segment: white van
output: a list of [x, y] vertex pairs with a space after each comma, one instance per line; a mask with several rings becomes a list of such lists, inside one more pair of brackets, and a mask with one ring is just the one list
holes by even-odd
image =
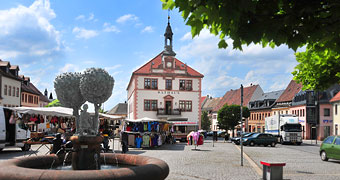
[[30, 149], [30, 145], [22, 143], [25, 141], [30, 137], [30, 132], [28, 129], [24, 129], [24, 126], [17, 123], [13, 124], [9, 124], [9, 120], [12, 113], [12, 110], [0, 106], [0, 152], [3, 148], [8, 147], [20, 147], [23, 151], [27, 151]]

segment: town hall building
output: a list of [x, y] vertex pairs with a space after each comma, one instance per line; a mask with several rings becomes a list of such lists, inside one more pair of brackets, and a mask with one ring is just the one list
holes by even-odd
[[138, 119], [146, 117], [154, 119], [159, 119], [171, 121], [176, 127], [178, 131], [196, 130], [200, 129], [201, 121], [201, 91], [203, 75], [186, 64], [182, 62], [175, 57], [176, 53], [172, 50], [173, 34], [169, 21], [164, 35], [165, 37], [165, 43], [164, 50], [159, 54], [148, 62], [133, 72], [127, 88], [128, 110], [128, 119]]

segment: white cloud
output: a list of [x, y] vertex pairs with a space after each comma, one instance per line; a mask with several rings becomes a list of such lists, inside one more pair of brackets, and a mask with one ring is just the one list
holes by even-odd
[[116, 26], [112, 25], [109, 23], [104, 23], [103, 26], [103, 31], [106, 32], [112, 32], [119, 33], [120, 31]]
[[190, 40], [192, 39], [192, 36], [190, 32], [187, 33], [180, 39], [181, 41]]
[[56, 17], [55, 12], [50, 7], [50, 2], [47, 0], [38, 0], [28, 7], [21, 5], [16, 6], [18, 7], [5, 10], [0, 10], [0, 57], [5, 59], [16, 58], [20, 61], [26, 61], [28, 62], [33, 60], [43, 59], [47, 57], [56, 57], [62, 55], [64, 51], [64, 46], [60, 39], [61, 39], [61, 35], [49, 21]]
[[69, 63], [65, 64], [61, 69], [60, 67], [58, 74], [61, 74], [67, 72], [80, 72], [80, 68], [76, 65], [74, 64], [70, 64]]
[[88, 30], [84, 28], [75, 27], [72, 32], [77, 35], [75, 36], [80, 39], [89, 39], [94, 37], [98, 35], [98, 32], [94, 30]]
[[106, 67], [104, 68], [106, 71], [115, 70], [121, 67], [121, 65], [119, 64], [109, 67]]
[[184, 35], [181, 39], [185, 44], [177, 50], [177, 57], [181, 60], [185, 62], [190, 66], [202, 73], [205, 77], [203, 79], [203, 94], [213, 94], [221, 97], [227, 90], [239, 88], [241, 84], [245, 85], [256, 84], [260, 84], [260, 85], [264, 91], [269, 91], [283, 89], [287, 86], [292, 77], [291, 73], [293, 69], [297, 64], [293, 51], [284, 46], [277, 47], [273, 49], [269, 47], [264, 48], [260, 45], [256, 45], [252, 44], [248, 46], [243, 46], [243, 51], [235, 50], [232, 49], [232, 40], [228, 39], [227, 42], [230, 46], [225, 49], [218, 49], [219, 38], [213, 35], [207, 30], [203, 30], [198, 37], [191, 39], [191, 33], [189, 32]]
[[152, 26], [147, 26], [140, 32], [145, 33], [145, 32], [150, 33], [154, 31], [154, 30]]
[[75, 20], [85, 20], [86, 19], [84, 15], [80, 15], [76, 17]]
[[138, 17], [133, 14], [127, 14], [125, 15], [124, 15], [120, 17], [115, 21], [118, 23], [124, 23], [130, 21], [134, 22], [138, 20]]
[[85, 22], [86, 21], [91, 21], [95, 22], [98, 21], [98, 20], [94, 18], [94, 14], [92, 13], [90, 13], [87, 18], [86, 16], [82, 14], [76, 17], [75, 20], [80, 20]]

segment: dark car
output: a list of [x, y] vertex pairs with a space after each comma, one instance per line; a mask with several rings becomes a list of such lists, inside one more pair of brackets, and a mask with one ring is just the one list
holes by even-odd
[[[240, 143], [240, 138], [242, 137], [235, 137], [230, 140], [235, 143], [237, 145], [241, 144]], [[245, 133], [244, 135], [243, 133], [243, 138], [246, 138], [252, 136], [253, 134], [257, 134], [255, 133]]]
[[207, 136], [213, 136], [213, 131], [209, 131], [208, 133], [207, 131]]
[[248, 145], [252, 146], [257, 145], [263, 145], [265, 146], [272, 145], [270, 146], [275, 147], [277, 143], [277, 138], [275, 137], [271, 134], [261, 133], [257, 133], [259, 134], [254, 134], [248, 137], [244, 138], [243, 139], [243, 145]]
[[340, 136], [328, 136], [323, 142], [320, 147], [320, 153], [321, 159], [324, 161], [328, 161], [326, 160], [331, 159], [340, 160]]

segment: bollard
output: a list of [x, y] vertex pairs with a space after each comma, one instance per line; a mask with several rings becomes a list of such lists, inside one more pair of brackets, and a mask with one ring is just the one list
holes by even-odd
[[260, 161], [260, 162], [263, 166], [263, 180], [282, 180], [283, 178], [283, 166], [287, 165], [285, 164], [287, 163], [271, 163]]

